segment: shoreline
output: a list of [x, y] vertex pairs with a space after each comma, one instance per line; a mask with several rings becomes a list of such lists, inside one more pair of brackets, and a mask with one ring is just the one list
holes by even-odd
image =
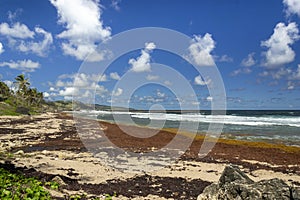
[[[280, 178], [291, 185], [300, 186], [300, 148], [281, 146], [272, 144], [245, 142], [220, 139], [210, 153], [205, 158], [198, 158], [198, 151], [203, 138], [195, 139], [186, 153], [171, 165], [156, 171], [143, 174], [132, 174], [119, 171], [108, 166], [89, 152], [82, 143], [71, 116], [67, 114], [48, 113], [29, 117], [0, 117], [1, 128], [0, 130], [2, 166], [7, 161], [15, 166], [23, 169], [23, 173], [30, 175], [28, 169], [35, 170], [34, 174], [43, 179], [51, 180], [56, 176], [60, 177], [66, 185], [61, 187], [60, 191], [53, 192], [54, 196], [61, 197], [65, 194], [74, 194], [78, 188], [83, 188], [81, 192], [89, 195], [101, 197], [107, 193], [112, 194], [118, 189], [116, 199], [185, 199], [189, 198], [195, 199], [209, 183], [218, 181], [226, 165], [231, 164], [237, 165], [254, 181], [273, 178]], [[141, 139], [135, 140], [121, 132], [117, 125], [105, 122], [98, 122], [104, 129], [105, 134], [119, 147], [127, 151], [133, 151], [141, 153], [153, 150], [168, 142], [174, 137], [174, 133], [163, 130], [158, 133], [158, 137], [152, 137], [148, 139]], [[139, 127], [131, 127], [130, 131], [148, 134], [149, 130]], [[178, 139], [184, 141], [184, 135]], [[190, 191], [186, 188], [190, 186]]]
[[[297, 136], [293, 128], [292, 136], [287, 134], [287, 135], [279, 133], [277, 129], [272, 131], [268, 128], [262, 128], [259, 126], [252, 130], [252, 125], [247, 125], [249, 129], [242, 128], [243, 130], [239, 132], [235, 131], [233, 127], [237, 126], [241, 126], [241, 124], [228, 124], [224, 123], [224, 126], [222, 132], [218, 138], [226, 140], [233, 140], [255, 142], [261, 143], [260, 142], [264, 143], [289, 146], [300, 147], [300, 141]], [[113, 120], [99, 119], [95, 117], [89, 117], [79, 114], [75, 114], [76, 117], [95, 120], [109, 123], [116, 124]], [[120, 125], [126, 125], [152, 129], [160, 129], [162, 128], [151, 127], [143, 126], [145, 125], [135, 123], [117, 122]], [[206, 131], [201, 129], [196, 132], [192, 130], [194, 135], [194, 132], [201, 137], [207, 135]], [[176, 128], [168, 127], [168, 126], [161, 129], [165, 130], [173, 132], [177, 132], [178, 127]], [[187, 130], [181, 130], [187, 133], [192, 131]], [[73, 115], [71, 110], [68, 114]], [[288, 130], [293, 127], [287, 126]], [[297, 139], [293, 139], [292, 137], [297, 137]], [[227, 129], [226, 126], [232, 127]], [[110, 111], [103, 111], [106, 112], [112, 112]], [[275, 127], [277, 125], [271, 125]], [[268, 134], [272, 134], [269, 137]], [[209, 122], [204, 122], [205, 124]], [[272, 132], [274, 132], [274, 136]], [[269, 125], [265, 126], [268, 127]], [[260, 110], [263, 111], [265, 110]], [[242, 117], [244, 116], [239, 116]]]

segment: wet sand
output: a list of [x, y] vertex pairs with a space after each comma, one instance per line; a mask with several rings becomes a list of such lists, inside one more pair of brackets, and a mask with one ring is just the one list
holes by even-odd
[[[22, 117], [0, 116], [0, 138], [1, 142], [0, 149], [2, 159], [1, 166], [11, 170], [19, 170], [28, 176], [35, 176], [44, 181], [48, 181], [58, 177], [62, 180], [60, 191], [51, 191], [56, 198], [64, 198], [64, 194], [72, 194], [76, 193], [87, 194], [88, 198], [95, 197], [101, 197], [106, 194], [116, 194], [115, 199], [196, 199], [206, 186], [218, 180], [225, 166], [230, 163], [238, 165], [250, 177], [255, 181], [273, 178], [281, 178], [289, 184], [300, 186], [300, 148], [277, 145], [220, 139], [205, 158], [199, 158], [198, 153], [204, 138], [199, 137], [195, 139], [187, 150], [176, 162], [157, 171], [138, 174], [127, 172], [123, 172], [106, 165], [105, 161], [93, 156], [93, 152], [87, 151], [100, 147], [109, 145], [105, 137], [116, 146], [126, 152], [132, 152], [143, 155], [161, 148], [175, 139], [174, 130], [163, 130], [151, 137], [152, 130], [139, 127], [122, 125], [121, 129], [117, 125], [105, 122], [96, 122], [102, 130], [99, 134], [95, 134], [89, 126], [91, 120], [83, 120], [78, 128], [92, 134], [78, 135], [73, 118], [65, 114], [46, 113], [42, 115], [30, 117]], [[124, 133], [123, 128], [133, 133], [151, 136], [148, 138], [137, 138]], [[184, 134], [176, 137], [176, 144], [183, 144], [188, 138]]]

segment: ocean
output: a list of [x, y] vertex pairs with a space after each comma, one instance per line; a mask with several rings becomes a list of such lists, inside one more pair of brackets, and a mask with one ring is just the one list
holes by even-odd
[[206, 134], [210, 123], [224, 123], [220, 137], [223, 138], [252, 141], [261, 141], [270, 143], [290, 145], [293, 146], [300, 146], [300, 111], [284, 110], [230, 110], [226, 111], [226, 115], [211, 115], [211, 111], [167, 111], [164, 113], [157, 111], [148, 112], [144, 111], [133, 112], [115, 111], [84, 111], [76, 112], [83, 116], [91, 118], [96, 118], [103, 121], [114, 122], [133, 125], [144, 126], [154, 128], [179, 128], [183, 123], [185, 131], [196, 132], [188, 129], [197, 125], [196, 134]]

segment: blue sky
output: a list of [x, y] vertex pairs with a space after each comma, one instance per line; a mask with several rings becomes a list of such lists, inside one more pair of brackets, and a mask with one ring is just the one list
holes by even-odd
[[[129, 71], [134, 72], [134, 76], [143, 76], [145, 80], [153, 80], [164, 79], [165, 87], [154, 85], [145, 86], [131, 94], [129, 106], [139, 108], [149, 108], [155, 104], [161, 104], [167, 109], [177, 109], [180, 103], [190, 105], [199, 104], [201, 109], [208, 109], [213, 98], [208, 90], [213, 81], [210, 77], [201, 77], [186, 60], [175, 57], [156, 48], [158, 44], [149, 42], [139, 49], [122, 56], [112, 64], [104, 74], [79, 74], [78, 70], [85, 59], [102, 42], [121, 32], [136, 28], [147, 27], [159, 27], [171, 29], [185, 34], [191, 38], [191, 45], [189, 49], [189, 59], [198, 65], [207, 67], [216, 65], [224, 81], [228, 109], [300, 109], [300, 35], [299, 31], [300, 17], [300, 0], [270, 0], [266, 1], [256, 0], [214, 0], [186, 1], [146, 0], [142, 1], [134, 0], [105, 0], [101, 1], [85, 0], [27, 0], [1, 0], [0, 5], [0, 78], [8, 84], [20, 73], [25, 73], [30, 79], [32, 86], [43, 92], [48, 100], [63, 99], [71, 100], [73, 96], [90, 95], [78, 91], [73, 85], [73, 81], [77, 80], [83, 88], [97, 88], [97, 102], [101, 104], [109, 104], [114, 101], [122, 106], [122, 94], [126, 93], [126, 85], [115, 87], [122, 79], [123, 74]], [[170, 88], [175, 87], [166, 74], [154, 73], [152, 62], [167, 64], [184, 76], [186, 80], [194, 90], [198, 103], [193, 101], [187, 97], [177, 98]], [[93, 62], [103, 60], [102, 54], [95, 54]]]

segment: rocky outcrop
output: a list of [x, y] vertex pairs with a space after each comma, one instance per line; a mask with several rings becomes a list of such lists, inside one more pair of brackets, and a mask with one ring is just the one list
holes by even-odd
[[197, 200], [253, 200], [251, 199], [260, 200], [296, 200], [300, 200], [300, 190], [295, 188], [290, 187], [283, 181], [277, 178], [268, 180], [264, 180], [257, 182], [255, 182], [252, 180], [236, 166], [229, 165], [225, 168], [218, 182], [219, 183], [214, 183], [204, 189], [203, 193], [198, 196]]

